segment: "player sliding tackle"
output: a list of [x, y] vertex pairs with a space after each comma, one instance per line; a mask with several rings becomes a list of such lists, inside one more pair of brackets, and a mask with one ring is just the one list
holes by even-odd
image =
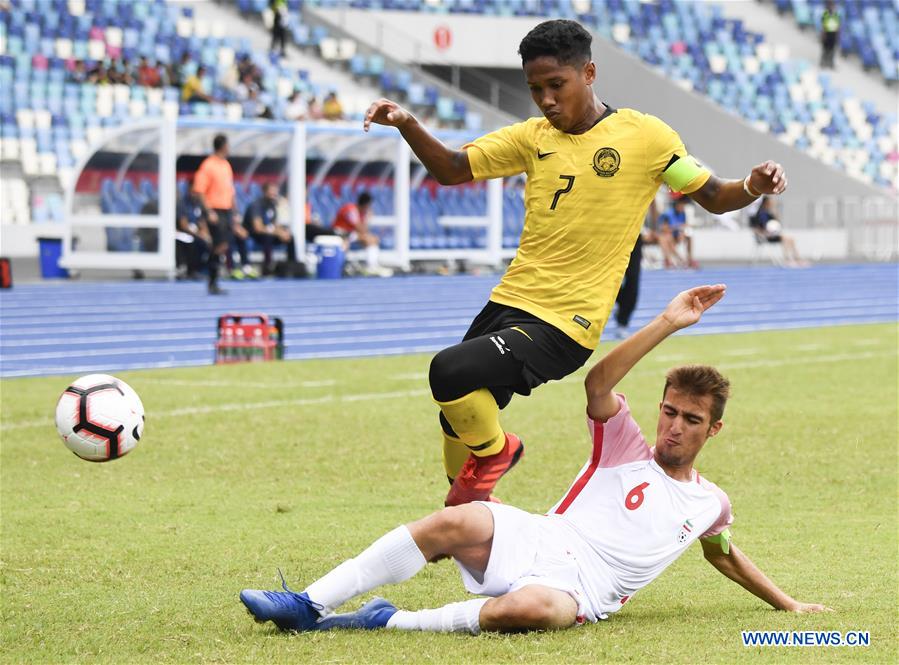
[[[676, 296], [659, 316], [632, 337], [620, 344], [590, 370], [585, 381], [587, 425], [593, 442], [590, 457], [563, 497], [543, 516], [493, 502], [478, 502], [447, 508], [392, 531], [306, 588], [302, 593], [261, 591], [244, 589], [239, 597], [258, 622], [271, 620], [281, 629], [302, 631], [341, 628], [387, 628], [449, 632], [511, 631], [562, 628], [608, 618], [699, 538], [705, 557], [716, 569], [777, 609], [800, 612], [821, 612], [825, 606], [798, 602], [778, 588], [730, 541], [731, 510], [728, 495], [693, 469], [693, 462], [709, 438], [719, 434], [730, 384], [712, 366], [681, 366], [667, 372], [653, 447], [648, 446], [623, 396], [612, 389], [651, 350], [672, 333], [693, 324], [725, 295], [725, 285], [699, 286]], [[403, 582], [418, 573], [428, 562], [453, 557], [469, 592], [485, 596], [432, 609], [404, 612], [383, 599], [374, 599], [352, 614], [331, 614], [344, 603], [381, 585]]]
[[435, 138], [405, 109], [386, 98], [371, 104], [363, 125], [367, 131], [372, 123], [396, 127], [426, 168], [443, 185], [526, 173], [525, 221], [516, 256], [460, 343], [443, 350], [432, 359], [429, 378], [432, 395], [440, 408], [445, 472], [451, 484], [445, 505], [488, 499], [499, 478], [517, 462], [524, 450], [520, 439], [500, 426], [499, 415], [515, 394], [526, 395], [541, 384], [566, 377], [584, 364], [598, 344], [649, 205], [661, 184], [683, 193], [713, 213], [742, 209], [761, 194], [782, 194], [788, 183], [780, 165], [769, 161], [754, 167], [748, 175], [732, 181], [718, 178], [691, 157], [677, 133], [658, 118], [630, 109], [616, 109], [594, 96], [596, 65], [591, 61], [591, 35], [574, 21], [553, 20], [540, 23], [523, 38], [519, 48], [524, 74], [533, 99], [544, 116], [502, 128], [453, 151]]

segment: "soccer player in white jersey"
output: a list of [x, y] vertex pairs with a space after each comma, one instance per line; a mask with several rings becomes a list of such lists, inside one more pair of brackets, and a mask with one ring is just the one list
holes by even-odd
[[[662, 572], [698, 538], [706, 560], [720, 572], [777, 609], [798, 612], [827, 611], [823, 605], [797, 601], [777, 587], [730, 540], [731, 509], [727, 494], [693, 470], [693, 462], [707, 441], [719, 434], [730, 383], [712, 367], [692, 365], [669, 370], [660, 406], [654, 446], [650, 448], [632, 416], [625, 397], [612, 389], [639, 360], [669, 335], [698, 321], [702, 313], [724, 297], [725, 285], [700, 286], [678, 294], [654, 320], [599, 361], [586, 377], [587, 423], [592, 445], [591, 455], [563, 497], [543, 516], [498, 503], [478, 502], [448, 508], [394, 530], [298, 593], [291, 591], [241, 591], [240, 599], [258, 622], [273, 621], [280, 629], [301, 631], [340, 628], [386, 628], [449, 632], [512, 631], [563, 628], [607, 618]], [[380, 585], [406, 581], [432, 561], [452, 556], [469, 591], [484, 596], [432, 609], [403, 612], [379, 597], [349, 615], [332, 613], [345, 602]]]

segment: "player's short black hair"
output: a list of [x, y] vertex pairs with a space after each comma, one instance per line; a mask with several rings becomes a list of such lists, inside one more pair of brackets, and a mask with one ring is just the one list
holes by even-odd
[[518, 52], [522, 59], [522, 65], [541, 56], [550, 56], [556, 58], [561, 64], [574, 65], [581, 65], [590, 61], [592, 57], [591, 49], [592, 35], [578, 23], [571, 20], [558, 19], [542, 22], [532, 29], [521, 41]]
[[357, 206], [365, 206], [369, 205], [372, 201], [372, 196], [368, 192], [364, 191], [359, 194], [357, 201]]
[[215, 152], [220, 151], [223, 147], [227, 145], [228, 141], [227, 137], [223, 134], [217, 134], [213, 140], [213, 148]]

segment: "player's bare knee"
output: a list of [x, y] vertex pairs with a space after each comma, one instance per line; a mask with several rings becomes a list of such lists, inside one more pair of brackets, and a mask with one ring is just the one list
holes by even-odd
[[574, 625], [577, 614], [577, 605], [569, 595], [559, 591], [537, 587], [527, 587], [517, 592], [514, 592], [488, 602], [481, 611], [481, 627], [485, 630], [494, 630], [504, 632], [534, 630], [546, 630], [566, 628]]
[[467, 517], [468, 509], [472, 506], [465, 506], [447, 507], [408, 525], [411, 534], [428, 560], [435, 561], [450, 555], [457, 546], [467, 544]]
[[523, 617], [531, 629], [545, 630], [562, 628], [570, 626], [576, 621], [577, 607], [573, 599], [565, 593], [547, 589], [534, 588], [528, 589], [529, 593], [522, 602]]
[[465, 505], [444, 508], [434, 515], [437, 522], [436, 528], [443, 533], [448, 543], [452, 545], [467, 544], [466, 536], [469, 525], [469, 515], [471, 506]]

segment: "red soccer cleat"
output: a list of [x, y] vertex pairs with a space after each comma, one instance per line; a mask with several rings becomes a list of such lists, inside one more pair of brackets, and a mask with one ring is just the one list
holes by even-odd
[[517, 463], [523, 454], [524, 447], [519, 437], [508, 432], [505, 436], [505, 445], [502, 451], [494, 455], [482, 457], [471, 454], [456, 477], [445, 500], [445, 506], [453, 506], [478, 501], [487, 501], [491, 500], [493, 490], [499, 479]]

